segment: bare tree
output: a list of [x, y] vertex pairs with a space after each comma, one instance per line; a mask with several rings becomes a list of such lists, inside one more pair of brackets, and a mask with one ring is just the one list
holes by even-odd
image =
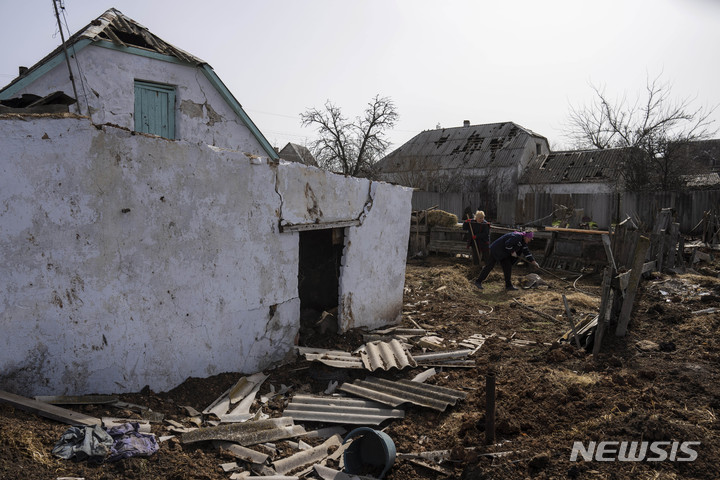
[[571, 107], [569, 125], [566, 135], [578, 148], [595, 148], [600, 149], [626, 147], [625, 164], [622, 174], [626, 188], [635, 191], [653, 189], [668, 190], [680, 187], [682, 174], [693, 173], [692, 168], [677, 155], [672, 154], [681, 150], [678, 146], [688, 142], [710, 138], [716, 131], [709, 128], [713, 122], [710, 117], [716, 108], [692, 107], [693, 99], [672, 100], [671, 86], [658, 78], [647, 80], [644, 96], [631, 102], [625, 96], [612, 102], [604, 91], [592, 85], [595, 96], [594, 102], [580, 108]]
[[311, 143], [311, 148], [316, 159], [321, 167], [334, 172], [354, 176], [366, 176], [371, 173], [371, 168], [382, 156], [390, 145], [384, 133], [393, 127], [398, 118], [394, 103], [389, 98], [376, 95], [369, 104], [362, 117], [358, 117], [352, 122], [343, 116], [340, 109], [328, 100], [323, 109], [312, 108], [300, 114], [303, 126], [317, 126], [319, 138]]

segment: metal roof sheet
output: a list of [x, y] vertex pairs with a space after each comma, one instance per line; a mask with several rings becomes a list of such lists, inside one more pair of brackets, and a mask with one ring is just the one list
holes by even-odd
[[389, 409], [383, 404], [371, 401], [342, 397], [323, 397], [307, 395], [295, 395], [282, 414], [296, 421], [310, 421], [328, 423], [363, 425], [378, 425], [389, 418], [404, 418], [404, 409]]
[[444, 411], [448, 405], [455, 405], [457, 400], [466, 398], [466, 393], [448, 388], [404, 380], [392, 381], [373, 377], [369, 377], [364, 380], [357, 380], [353, 383], [345, 383], [338, 388], [351, 394], [396, 407], [404, 403], [411, 403], [440, 411]]

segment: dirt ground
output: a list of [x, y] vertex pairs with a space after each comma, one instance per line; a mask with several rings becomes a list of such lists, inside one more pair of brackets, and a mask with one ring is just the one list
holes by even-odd
[[[719, 313], [693, 314], [720, 305], [719, 263], [703, 265], [699, 274], [670, 275], [654, 274], [644, 280], [635, 304], [627, 336], [620, 338], [609, 332], [597, 357], [557, 339], [569, 329], [561, 297], [565, 293], [576, 321], [598, 311], [601, 274], [589, 272], [581, 277], [567, 272], [538, 272], [547, 285], [505, 293], [499, 268], [490, 276], [482, 293], [470, 282], [477, 273], [467, 258], [431, 257], [407, 263], [403, 326], [427, 328], [443, 339], [446, 349], [476, 333], [536, 342], [522, 347], [493, 336], [474, 356], [475, 367], [443, 369], [426, 382], [467, 392], [467, 398], [441, 412], [407, 404], [405, 418], [385, 421], [380, 427], [394, 441], [398, 454], [450, 450], [447, 461], [425, 465], [400, 457], [385, 477], [394, 480], [450, 478], [469, 479], [714, 479], [720, 477], [720, 426], [715, 415], [720, 406], [720, 362]], [[50, 451], [68, 426], [0, 403], [0, 479], [77, 477], [89, 479], [229, 479], [219, 465], [230, 461], [207, 443], [181, 444], [176, 438], [162, 442], [159, 452], [148, 458], [133, 458], [97, 465], [54, 458]], [[208, 378], [190, 378], [170, 392], [154, 392], [147, 388], [139, 393], [120, 395], [122, 401], [146, 406], [190, 428], [184, 405], [202, 411], [241, 377], [240, 373], [227, 373]], [[669, 461], [569, 461], [574, 441], [587, 446], [589, 441], [666, 441], [668, 453], [673, 442], [701, 442], [692, 447], [697, 453], [696, 461]], [[278, 418], [294, 393], [321, 393], [328, 385], [323, 369], [300, 358], [294, 363], [270, 370], [259, 394], [284, 384], [292, 388], [261, 407], [265, 413]], [[496, 373], [496, 441], [486, 446], [484, 433], [486, 373]], [[351, 350], [364, 343], [360, 330], [340, 336], [313, 336], [311, 346]], [[69, 407], [93, 416], [139, 416], [134, 412], [98, 405]], [[411, 378], [423, 370], [417, 368], [382, 373], [389, 379]], [[276, 442], [278, 458], [296, 452], [286, 442]], [[531, 270], [519, 265], [513, 273], [518, 284]], [[156, 436], [168, 435], [166, 422], [151, 425]], [[324, 425], [306, 424], [307, 431]], [[542, 313], [523, 307], [517, 301]]]

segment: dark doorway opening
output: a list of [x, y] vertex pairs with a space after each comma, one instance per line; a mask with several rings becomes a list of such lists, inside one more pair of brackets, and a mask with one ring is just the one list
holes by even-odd
[[301, 312], [300, 345], [311, 346], [318, 338], [330, 333], [337, 333], [337, 319], [340, 267], [344, 244], [344, 229], [340, 228], [332, 229], [310, 230], [299, 232], [299, 254], [298, 287]]

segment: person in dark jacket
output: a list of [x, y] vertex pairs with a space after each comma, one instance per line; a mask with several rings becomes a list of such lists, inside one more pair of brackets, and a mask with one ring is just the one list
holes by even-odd
[[517, 287], [513, 286], [511, 280], [511, 270], [519, 255], [523, 255], [527, 261], [537, 268], [539, 267], [528, 247], [529, 242], [533, 239], [533, 232], [516, 232], [518, 231], [502, 235], [490, 245], [490, 257], [477, 279], [475, 280], [475, 284], [479, 289], [483, 289], [482, 282], [486, 279], [490, 272], [494, 267], [496, 263], [500, 263], [503, 270], [506, 290], [517, 290]]
[[479, 210], [475, 214], [474, 219], [467, 218], [464, 222], [462, 229], [469, 233], [466, 235], [467, 241], [467, 247], [471, 249], [473, 265], [479, 265], [481, 256], [486, 265], [489, 260], [490, 252], [489, 253], [490, 223], [485, 220], [485, 215], [483, 211]]

